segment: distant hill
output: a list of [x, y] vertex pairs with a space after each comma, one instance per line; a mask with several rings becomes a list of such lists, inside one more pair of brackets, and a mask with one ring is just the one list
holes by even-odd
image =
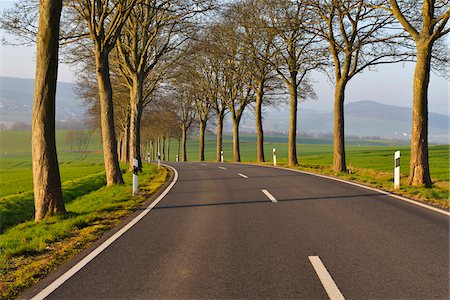
[[[409, 139], [411, 127], [412, 108], [381, 104], [373, 101], [361, 101], [345, 104], [345, 129], [346, 135], [365, 137], [375, 136], [386, 139]], [[34, 80], [5, 77], [0, 77], [0, 124], [5, 124], [9, 126], [16, 122], [31, 123], [31, 113], [33, 100]], [[86, 110], [82, 100], [74, 93], [75, 84], [59, 82], [57, 89], [56, 112], [57, 121], [83, 120]], [[309, 109], [304, 109], [300, 107], [298, 113], [298, 129], [300, 133], [316, 134], [333, 133], [333, 112], [320, 112]], [[434, 113], [429, 113], [429, 138], [431, 142], [450, 143], [449, 130], [450, 116]], [[289, 112], [287, 108], [280, 109], [268, 108], [264, 115], [264, 127], [266, 132], [271, 132], [287, 134], [289, 123]], [[254, 118], [252, 113], [248, 113], [241, 123], [241, 131], [246, 132], [255, 132]], [[231, 130], [231, 122], [229, 121], [224, 129]]]
[[[391, 105], [386, 105], [371, 101], [360, 101], [346, 104], [344, 109], [345, 115], [345, 134], [363, 137], [368, 137], [375, 136], [387, 139], [409, 139], [411, 130], [412, 109], [410, 108]], [[298, 130], [302, 133], [314, 134], [333, 133], [333, 112], [318, 112], [314, 110], [302, 110], [301, 107], [298, 111]], [[446, 143], [450, 142], [449, 132], [450, 116], [434, 113], [429, 113], [429, 138], [431, 142]], [[287, 108], [281, 110], [271, 109], [267, 111], [264, 117], [264, 126], [266, 131], [273, 131], [283, 133], [287, 133], [289, 121], [289, 112]], [[249, 116], [245, 119], [244, 126], [248, 131], [254, 130], [254, 118]]]
[[[18, 122], [22, 122], [27, 124], [31, 124], [31, 115], [33, 102], [34, 84], [34, 79], [23, 79], [7, 77], [0, 77], [0, 123], [8, 125]], [[57, 121], [61, 121], [80, 120], [84, 118], [86, 111], [82, 101], [74, 92], [75, 84], [71, 83], [58, 82], [57, 90], [56, 109], [56, 117]]]

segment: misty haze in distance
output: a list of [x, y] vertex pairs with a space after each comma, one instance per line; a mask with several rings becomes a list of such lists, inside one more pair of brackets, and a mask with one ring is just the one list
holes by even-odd
[[[376, 102], [377, 99], [365, 100], [346, 103], [346, 134], [361, 137], [377, 137], [389, 139], [409, 139], [411, 122], [411, 108], [392, 105], [387, 105]], [[9, 127], [16, 123], [30, 124], [33, 99], [33, 80], [7, 77], [0, 77], [0, 124]], [[298, 114], [299, 118], [298, 128], [301, 134], [318, 135], [332, 133], [333, 127], [332, 111], [307, 108], [303, 106], [320, 106], [322, 100], [301, 103]], [[60, 82], [57, 89], [56, 116], [58, 122], [82, 122], [86, 116], [86, 108], [82, 101], [74, 92], [75, 84]], [[287, 134], [289, 118], [289, 109], [285, 106], [267, 109], [264, 115], [264, 128], [268, 133], [279, 134]], [[449, 143], [449, 116], [430, 112], [429, 117], [430, 141], [436, 143]], [[242, 123], [242, 132], [255, 133], [254, 117], [249, 110]], [[226, 132], [231, 132], [231, 122], [227, 121], [225, 127]]]

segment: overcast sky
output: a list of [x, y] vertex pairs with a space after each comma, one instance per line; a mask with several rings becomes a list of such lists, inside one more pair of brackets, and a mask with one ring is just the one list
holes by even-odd
[[[401, 64], [378, 66], [376, 71], [367, 71], [357, 76], [351, 80], [347, 88], [346, 95], [346, 103], [364, 100], [372, 100], [385, 104], [411, 107], [412, 99], [412, 81], [414, 69], [414, 64], [410, 63], [406, 64]], [[1, 45], [0, 50], [0, 76], [4, 76], [24, 78], [34, 78], [35, 68], [35, 47], [18, 47]], [[445, 79], [432, 74], [429, 92], [429, 111], [450, 115], [449, 98], [449, 82]], [[300, 108], [314, 109], [320, 111], [331, 111], [333, 107], [333, 88], [324, 75], [317, 73], [313, 73], [313, 77], [316, 82], [314, 86], [318, 97], [318, 101], [310, 101], [300, 104]], [[75, 76], [68, 65], [60, 64], [58, 80], [66, 82], [75, 82]], [[10, 1], [0, 0], [0, 11], [9, 6], [14, 2]], [[0, 37], [2, 38], [6, 35], [0, 31]]]

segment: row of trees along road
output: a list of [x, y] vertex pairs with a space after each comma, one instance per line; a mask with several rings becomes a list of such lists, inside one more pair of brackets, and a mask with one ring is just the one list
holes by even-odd
[[[204, 136], [208, 122], [217, 127], [217, 160], [221, 160], [223, 120], [228, 113], [233, 123], [233, 155], [235, 161], [240, 161], [239, 126], [244, 113], [251, 107], [255, 112], [258, 161], [264, 161], [264, 133], [262, 125], [263, 106], [281, 104], [280, 95], [289, 94], [290, 117], [288, 155], [288, 165], [297, 165], [297, 101], [316, 97], [309, 75], [314, 70], [324, 71], [335, 85], [334, 126], [334, 150], [333, 169], [338, 172], [346, 171], [344, 128], [344, 112], [345, 90], [349, 81], [364, 70], [379, 64], [416, 61], [414, 77], [410, 184], [431, 186], [428, 159], [427, 91], [432, 67], [445, 76], [449, 53], [442, 38], [449, 32], [450, 5], [448, 0], [243, 0], [226, 3], [209, 0], [97, 0], [87, 1], [75, 0], [53, 1], [21, 0], [11, 9], [4, 12], [1, 19], [1, 28], [18, 36], [21, 43], [38, 43], [35, 97], [33, 113], [33, 171], [37, 220], [56, 212], [64, 212], [54, 138], [54, 114], [58, 48], [63, 60], [78, 64], [79, 93], [89, 104], [95, 122], [101, 126], [107, 185], [123, 183], [118, 159], [131, 163], [132, 158], [138, 158], [141, 169], [141, 142], [165, 154], [171, 137], [178, 138], [182, 161], [186, 160], [186, 134], [191, 124], [198, 124], [200, 142], [199, 159], [204, 161]], [[35, 24], [39, 11], [39, 25]]]

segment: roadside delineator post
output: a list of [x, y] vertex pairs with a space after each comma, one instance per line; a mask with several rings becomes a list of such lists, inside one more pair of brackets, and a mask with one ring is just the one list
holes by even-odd
[[138, 164], [138, 159], [134, 159], [133, 164], [133, 191], [132, 195], [135, 196], [139, 195], [138, 194], [138, 169], [139, 171]]
[[223, 164], [224, 161], [223, 150], [221, 150], [221, 161]]
[[150, 163], [151, 161], [150, 152], [148, 152], [147, 155], [147, 162]]
[[396, 151], [394, 157], [394, 189], [399, 189], [400, 187], [400, 151]]
[[176, 162], [179, 162], [179, 155], [176, 155]]
[[276, 166], [277, 165], [276, 154], [276, 148], [273, 148], [273, 165]]

